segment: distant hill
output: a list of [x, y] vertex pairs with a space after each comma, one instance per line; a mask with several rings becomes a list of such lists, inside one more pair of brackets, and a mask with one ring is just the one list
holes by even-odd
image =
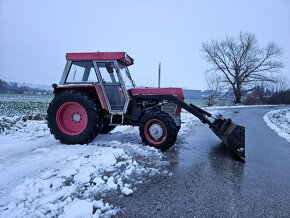
[[48, 91], [52, 90], [52, 86], [50, 85], [42, 85], [38, 84], [24, 83], [18, 83], [19, 86], [27, 86], [31, 88], [35, 88], [38, 89], [43, 90], [43, 89]]
[[0, 79], [0, 93], [6, 93], [25, 94], [51, 94], [52, 92], [52, 87], [44, 85], [39, 85], [22, 83], [12, 82], [8, 82]]

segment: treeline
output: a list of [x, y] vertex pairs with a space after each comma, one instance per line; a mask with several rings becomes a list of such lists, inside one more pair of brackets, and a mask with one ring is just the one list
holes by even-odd
[[279, 90], [274, 91], [270, 91], [269, 89], [259, 86], [258, 86], [244, 99], [243, 103], [246, 104], [250, 105], [251, 104], [290, 104], [290, 89]]
[[6, 93], [23, 94], [50, 94], [51, 92], [51, 91], [46, 89], [36, 88], [30, 87], [26, 85], [20, 85], [16, 82], [7, 82], [3, 80], [0, 79], [0, 93]]

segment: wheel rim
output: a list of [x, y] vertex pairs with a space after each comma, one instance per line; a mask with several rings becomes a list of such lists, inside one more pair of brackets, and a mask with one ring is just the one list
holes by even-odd
[[76, 102], [65, 102], [58, 110], [56, 116], [57, 125], [62, 132], [68, 135], [77, 135], [83, 132], [85, 129], [87, 125], [88, 119], [87, 113], [83, 106]]
[[162, 143], [166, 140], [167, 134], [167, 130], [165, 125], [164, 124], [164, 123], [157, 119], [152, 119], [148, 121], [147, 121], [146, 125], [145, 123], [144, 131], [146, 139], [152, 144], [157, 145], [161, 144]]

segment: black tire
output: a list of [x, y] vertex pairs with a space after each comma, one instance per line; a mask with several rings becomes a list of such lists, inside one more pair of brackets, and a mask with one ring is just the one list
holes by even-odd
[[139, 133], [142, 140], [144, 144], [154, 147], [163, 151], [164, 151], [168, 149], [173, 146], [176, 140], [178, 131], [175, 123], [173, 119], [166, 113], [161, 111], [154, 110], [147, 113], [142, 117], [139, 128], [140, 133]]
[[181, 123], [180, 126], [176, 126], [177, 130], [177, 132], [179, 132], [181, 128]]
[[52, 135], [62, 143], [69, 144], [87, 144], [97, 136], [102, 128], [103, 122], [102, 115], [98, 105], [89, 97], [85, 93], [71, 92], [66, 92], [59, 94], [57, 94], [50, 104], [47, 111], [47, 118], [48, 126]]
[[100, 132], [100, 134], [108, 134], [110, 132], [114, 129], [115, 129], [115, 126], [111, 126], [107, 125], [104, 124]]

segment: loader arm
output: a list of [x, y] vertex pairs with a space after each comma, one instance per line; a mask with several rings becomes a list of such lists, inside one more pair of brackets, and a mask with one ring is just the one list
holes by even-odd
[[213, 117], [214, 122], [207, 118], [212, 116], [212, 114], [192, 104], [188, 104], [180, 99], [173, 95], [134, 95], [134, 98], [142, 100], [153, 100], [166, 101], [174, 103], [188, 112], [200, 119], [203, 124], [208, 124], [210, 129], [215, 133], [228, 148], [242, 160], [245, 161], [245, 127], [235, 124], [228, 118], [227, 120], [220, 115], [217, 119]]

